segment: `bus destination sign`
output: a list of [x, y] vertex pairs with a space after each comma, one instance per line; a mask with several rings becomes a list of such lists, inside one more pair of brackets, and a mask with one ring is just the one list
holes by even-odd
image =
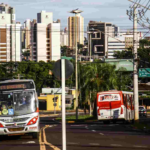
[[26, 85], [24, 84], [17, 84], [13, 85], [4, 85], [0, 86], [0, 90], [4, 90], [17, 89], [25, 89], [26, 87]]

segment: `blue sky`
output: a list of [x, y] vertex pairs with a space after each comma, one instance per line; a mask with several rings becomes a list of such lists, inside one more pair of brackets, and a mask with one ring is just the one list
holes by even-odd
[[67, 25], [67, 18], [73, 15], [67, 12], [77, 8], [78, 8], [83, 11], [82, 15], [84, 19], [85, 24], [84, 25], [86, 30], [87, 25], [90, 20], [97, 21], [110, 22], [119, 26], [123, 28], [131, 27], [132, 28], [133, 23], [129, 20], [127, 14], [126, 16], [126, 11], [132, 3], [127, 0], [0, 0], [0, 3], [4, 3], [9, 5], [15, 8], [16, 12], [16, 20], [21, 22], [22, 23], [27, 19], [36, 19], [37, 17], [37, 13], [42, 11], [40, 10], [45, 10], [51, 12], [53, 12], [53, 16], [54, 20], [60, 19], [61, 21], [61, 27], [62, 29], [66, 27]]

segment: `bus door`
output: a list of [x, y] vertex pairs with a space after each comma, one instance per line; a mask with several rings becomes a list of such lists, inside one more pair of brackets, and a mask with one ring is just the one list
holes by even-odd
[[120, 94], [111, 94], [111, 99], [110, 103], [111, 111], [111, 119], [115, 119], [119, 118], [119, 117], [121, 113], [121, 98]]
[[98, 105], [99, 109], [99, 113], [101, 117], [102, 118], [106, 119], [110, 119], [111, 110], [110, 103], [109, 99], [107, 97], [110, 95], [100, 95], [99, 98], [98, 103], [99, 107]]

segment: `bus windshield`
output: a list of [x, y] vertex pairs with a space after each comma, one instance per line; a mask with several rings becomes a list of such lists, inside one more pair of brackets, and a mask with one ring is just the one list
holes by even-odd
[[36, 106], [35, 91], [33, 90], [20, 90], [18, 91], [1, 91], [0, 94], [0, 116], [15, 116], [24, 115], [32, 113], [36, 111]]

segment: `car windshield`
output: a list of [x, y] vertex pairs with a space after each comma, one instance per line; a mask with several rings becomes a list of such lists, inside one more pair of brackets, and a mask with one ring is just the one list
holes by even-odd
[[146, 109], [143, 107], [139, 107], [139, 111], [140, 110]]
[[26, 90], [28, 91], [1, 91], [0, 96], [0, 116], [10, 116], [14, 115], [15, 116], [28, 114], [32, 113], [36, 111], [36, 106], [35, 95], [35, 91], [31, 90]]

